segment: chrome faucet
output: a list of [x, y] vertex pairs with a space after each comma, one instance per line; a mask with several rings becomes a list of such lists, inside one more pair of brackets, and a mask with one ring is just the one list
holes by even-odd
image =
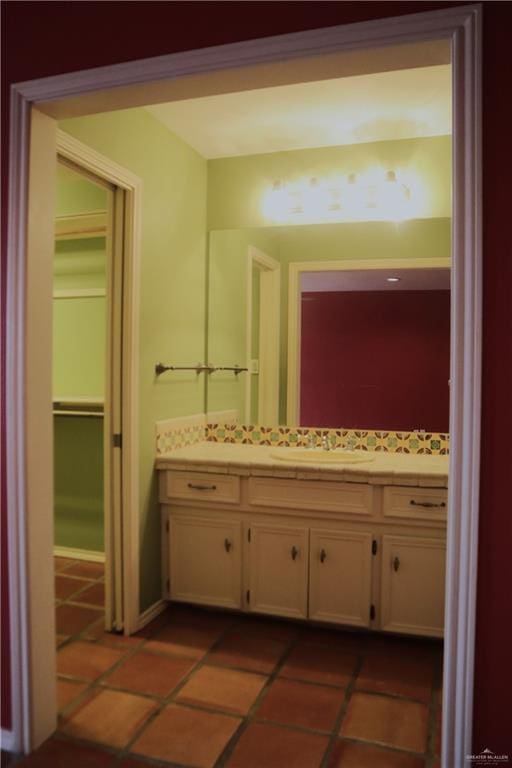
[[336, 439], [334, 435], [330, 436], [327, 434], [322, 435], [322, 449], [327, 451], [334, 450], [336, 446]]

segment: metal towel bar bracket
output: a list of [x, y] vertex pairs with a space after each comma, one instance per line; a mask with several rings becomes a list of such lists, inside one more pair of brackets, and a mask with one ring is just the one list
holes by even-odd
[[214, 366], [210, 364], [203, 364], [199, 363], [194, 366], [183, 366], [165, 365], [159, 362], [155, 366], [155, 374], [157, 377], [167, 371], [195, 371], [197, 375], [202, 372], [206, 372], [210, 374], [216, 371], [232, 371], [237, 377], [241, 372], [248, 371], [249, 368], [237, 366]]
[[197, 375], [200, 373], [205, 371], [212, 372], [213, 368], [212, 366], [199, 363], [194, 366], [183, 366], [165, 365], [159, 362], [155, 366], [155, 375], [158, 376], [167, 371], [195, 371]]

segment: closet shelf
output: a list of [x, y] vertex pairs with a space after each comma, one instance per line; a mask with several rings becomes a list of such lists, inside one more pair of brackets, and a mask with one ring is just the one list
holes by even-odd
[[53, 415], [68, 416], [72, 416], [103, 417], [104, 411], [104, 404], [102, 400], [92, 399], [81, 399], [64, 398], [53, 400]]
[[106, 236], [107, 230], [107, 211], [94, 211], [87, 213], [57, 217], [55, 221], [55, 238], [57, 241], [82, 239], [102, 237]]

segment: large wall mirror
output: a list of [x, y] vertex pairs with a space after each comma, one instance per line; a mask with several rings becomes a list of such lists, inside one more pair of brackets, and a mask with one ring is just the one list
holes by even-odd
[[[208, 264], [208, 360], [220, 368], [208, 376], [207, 412], [228, 412], [242, 423], [361, 429], [448, 431], [449, 403], [450, 290], [450, 222], [446, 218], [419, 221], [289, 226], [217, 231], [210, 232]], [[240, 373], [219, 370], [223, 366], [244, 369]]]

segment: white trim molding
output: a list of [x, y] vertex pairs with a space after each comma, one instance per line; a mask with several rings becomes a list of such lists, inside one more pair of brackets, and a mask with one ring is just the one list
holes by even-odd
[[260, 269], [260, 297], [258, 313], [259, 321], [258, 333], [259, 337], [258, 413], [256, 423], [265, 424], [277, 424], [279, 415], [279, 369], [280, 347], [280, 263], [251, 244], [248, 248], [246, 272], [246, 363], [247, 371], [245, 390], [245, 424], [255, 423], [251, 416], [252, 385], [251, 369], [253, 324], [253, 268], [256, 264]]
[[139, 615], [136, 629], [139, 631], [149, 624], [150, 622], [163, 612], [164, 612], [167, 606], [167, 602], [162, 599], [152, 605], [147, 609]]
[[60, 557], [70, 559], [85, 561], [104, 563], [106, 559], [105, 552], [88, 550], [62, 546], [54, 546], [53, 552], [55, 557]]
[[[27, 280], [32, 267], [27, 258], [27, 238], [30, 118], [33, 106], [50, 116], [100, 112], [97, 99], [103, 94], [103, 109], [112, 110], [135, 105], [143, 89], [154, 102], [169, 100], [170, 87], [180, 87], [183, 99], [198, 77], [229, 81], [244, 68], [245, 88], [259, 87], [256, 74], [278, 62], [282, 75], [295, 60], [320, 61], [325, 54], [353, 54], [364, 50], [404, 45], [414, 48], [427, 41], [445, 41], [451, 45], [453, 60], [454, 128], [454, 210], [452, 281], [452, 322], [454, 343], [451, 362], [451, 435], [446, 613], [442, 764], [446, 768], [463, 768], [466, 754], [471, 754], [479, 496], [480, 444], [482, 254], [481, 249], [481, 6], [459, 4], [450, 8], [265, 38], [174, 54], [19, 83], [12, 86], [10, 132], [7, 269], [6, 352], [7, 485], [13, 693], [13, 742], [17, 751], [28, 751], [35, 745], [34, 734], [45, 731], [38, 712], [32, 709], [32, 682], [38, 671], [30, 661], [37, 640], [29, 628], [36, 595], [30, 592], [27, 559], [34, 545], [27, 482], [31, 475], [33, 455], [26, 446], [26, 424], [32, 389], [27, 390], [28, 366], [26, 338], [34, 338], [34, 313], [27, 314]], [[133, 575], [138, 567], [137, 531], [133, 529], [134, 543], [131, 565], [126, 563], [126, 590], [139, 588]], [[136, 402], [137, 372], [131, 359], [133, 385], [127, 399]], [[134, 317], [131, 328], [133, 349], [137, 348], [138, 323]], [[132, 425], [132, 434], [124, 436], [133, 446], [136, 441], [136, 425]], [[137, 307], [135, 288], [130, 300]], [[247, 68], [252, 66], [251, 79], [247, 77]], [[126, 102], [137, 91], [131, 103]]]
[[2, 750], [13, 753], [16, 749], [16, 744], [13, 731], [7, 730], [2, 728], [0, 731], [0, 746]]
[[122, 563], [124, 633], [129, 635], [137, 629], [139, 614], [139, 458], [138, 423], [139, 403], [138, 396], [139, 360], [139, 291], [142, 189], [142, 182], [140, 178], [115, 162], [61, 130], [57, 130], [57, 150], [60, 157], [125, 192], [125, 224], [123, 258], [123, 297], [122, 370], [123, 392], [121, 405], [123, 430], [122, 471], [123, 480], [122, 495], [122, 521], [118, 521], [119, 530], [123, 530], [122, 553], [116, 549], [115, 555]]

